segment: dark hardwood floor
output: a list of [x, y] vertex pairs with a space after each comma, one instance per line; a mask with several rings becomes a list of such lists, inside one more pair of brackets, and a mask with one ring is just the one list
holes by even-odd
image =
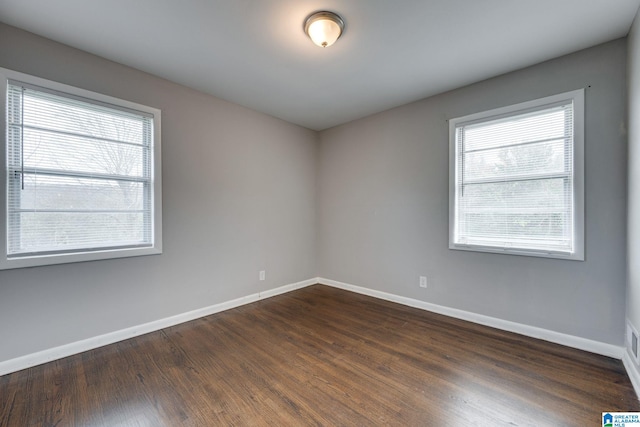
[[321, 285], [313, 286], [46, 364], [0, 377], [0, 426], [158, 426], [279, 425], [518, 426], [601, 426], [601, 411], [640, 411], [640, 405], [620, 361], [418, 310]]

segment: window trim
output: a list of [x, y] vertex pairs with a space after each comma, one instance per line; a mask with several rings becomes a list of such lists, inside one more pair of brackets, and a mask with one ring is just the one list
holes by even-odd
[[[584, 89], [576, 90], [520, 103], [450, 119], [449, 124], [449, 249], [458, 250], [539, 257], [583, 261], [585, 257], [585, 215], [584, 192], [584, 149], [585, 137], [584, 126], [585, 120]], [[572, 101], [574, 117], [573, 122], [573, 199], [573, 252], [564, 252], [548, 250], [540, 250], [524, 248], [504, 248], [471, 244], [456, 243], [455, 238], [458, 178], [456, 128], [463, 124], [468, 124], [498, 119], [517, 115], [567, 101]]]
[[[0, 96], [2, 100], [0, 104], [0, 133], [3, 137], [3, 142], [0, 154], [0, 270], [89, 261], [158, 254], [162, 254], [162, 221], [161, 142], [161, 110], [121, 99], [3, 68], [0, 68]], [[7, 152], [8, 137], [7, 126], [7, 88], [9, 80], [18, 81], [27, 85], [32, 85], [75, 98], [85, 99], [92, 103], [109, 105], [115, 108], [132, 110], [153, 116], [153, 139], [151, 177], [153, 191], [151, 203], [153, 211], [152, 245], [144, 247], [110, 248], [91, 251], [73, 250], [65, 253], [41, 254], [26, 256], [8, 256], [8, 219], [7, 207], [8, 201]]]

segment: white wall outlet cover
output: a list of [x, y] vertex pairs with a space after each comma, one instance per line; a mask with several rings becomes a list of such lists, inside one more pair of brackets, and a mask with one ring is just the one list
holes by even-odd
[[423, 288], [426, 288], [427, 286], [427, 277], [425, 276], [420, 276], [419, 286]]

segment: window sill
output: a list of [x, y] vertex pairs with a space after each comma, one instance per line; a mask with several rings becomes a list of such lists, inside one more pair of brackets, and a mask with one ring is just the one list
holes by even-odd
[[112, 259], [134, 257], [138, 256], [155, 255], [162, 254], [162, 247], [146, 247], [144, 248], [135, 248], [107, 250], [61, 254], [46, 255], [28, 256], [0, 259], [0, 270], [34, 267], [41, 266], [62, 264]]
[[576, 261], [584, 261], [584, 254], [576, 252], [566, 252], [543, 250], [538, 250], [514, 248], [506, 248], [490, 246], [475, 245], [469, 244], [465, 245], [461, 244], [450, 243], [449, 249], [456, 250], [487, 253], [508, 255], [525, 256]]

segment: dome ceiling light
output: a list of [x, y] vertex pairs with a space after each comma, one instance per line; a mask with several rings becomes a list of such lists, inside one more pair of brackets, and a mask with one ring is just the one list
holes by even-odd
[[344, 22], [340, 16], [332, 12], [326, 11], [312, 13], [305, 21], [304, 28], [305, 33], [309, 36], [313, 43], [321, 47], [327, 47], [332, 45], [341, 35], [344, 29]]

